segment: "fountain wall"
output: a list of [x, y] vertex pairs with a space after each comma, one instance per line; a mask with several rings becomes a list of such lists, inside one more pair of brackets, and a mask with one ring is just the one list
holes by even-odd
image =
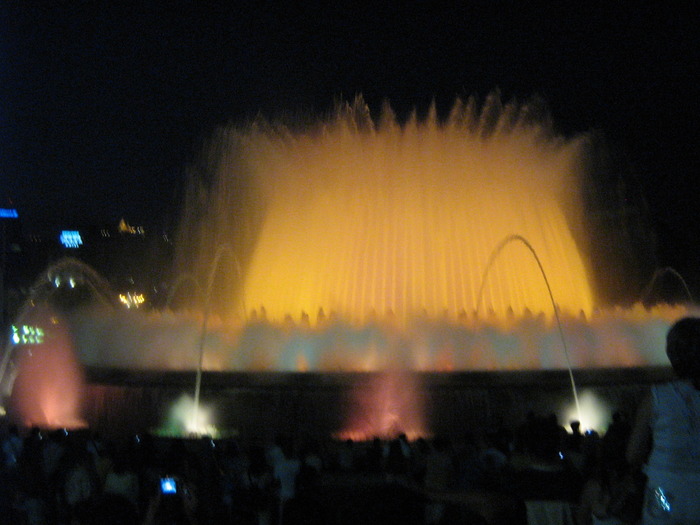
[[[508, 244], [485, 276], [491, 252], [507, 236], [517, 234], [528, 240], [541, 261], [561, 310], [590, 313], [595, 305], [586, 259], [573, 232], [582, 227], [581, 188], [589, 140], [585, 135], [566, 139], [555, 135], [545, 113], [536, 105], [501, 104], [497, 96], [490, 96], [480, 109], [474, 100], [457, 103], [448, 118], [440, 120], [432, 110], [424, 119], [414, 116], [401, 124], [387, 105], [379, 119], [373, 119], [361, 99], [339, 108], [331, 118], [300, 129], [258, 121], [246, 127], [228, 127], [215, 136], [203, 169], [193, 177], [180, 236], [179, 267], [206, 284], [216, 261], [217, 265], [211, 305], [223, 315], [247, 316], [253, 310], [273, 321], [310, 317], [312, 324], [319, 311], [356, 324], [387, 316], [402, 325], [418, 315], [456, 317], [482, 308], [503, 318], [509, 312], [552, 312], [551, 299], [531, 252], [519, 243]], [[221, 245], [229, 247], [224, 258], [215, 259]]]
[[[555, 412], [562, 424], [582, 417], [584, 427], [604, 432], [616, 411], [631, 417], [652, 383], [667, 380], [671, 371], [665, 367], [649, 367], [642, 369], [583, 370], [578, 375], [583, 414], [577, 414], [565, 371], [426, 373], [415, 374], [413, 380], [414, 391], [424, 409], [418, 425], [412, 427], [398, 418], [399, 428], [412, 436], [446, 435], [460, 440], [467, 431], [477, 433], [503, 425], [512, 429], [523, 422], [528, 411], [543, 415]], [[202, 404], [221, 435], [236, 435], [247, 441], [270, 442], [279, 432], [298, 437], [369, 439], [374, 436], [393, 437], [397, 428], [386, 427], [383, 435], [380, 422], [372, 421], [373, 416], [386, 420], [386, 415], [374, 412], [376, 404], [369, 403], [365, 421], [350, 426], [351, 415], [356, 413], [357, 391], [365, 396], [382, 377], [382, 373], [206, 373], [203, 378]], [[194, 373], [159, 373], [92, 370], [89, 378], [84, 414], [91, 427], [106, 435], [155, 431], [180, 435], [185, 433], [186, 418], [172, 412], [184, 402], [183, 393], [189, 391], [194, 380]]]

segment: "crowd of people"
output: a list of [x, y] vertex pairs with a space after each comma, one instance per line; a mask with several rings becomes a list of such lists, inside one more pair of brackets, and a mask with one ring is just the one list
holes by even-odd
[[528, 524], [528, 502], [549, 501], [565, 503], [577, 525], [680, 524], [700, 523], [700, 466], [700, 319], [685, 319], [676, 324], [669, 332], [666, 350], [678, 380], [653, 386], [633, 423], [623, 413], [617, 413], [604, 433], [582, 432], [579, 422], [571, 422], [567, 432], [554, 415], [528, 414], [517, 428], [473, 429], [458, 437], [437, 436], [409, 441], [405, 435], [362, 442], [280, 435], [271, 443], [254, 440], [196, 438], [180, 439], [141, 435], [112, 441], [88, 431], [3, 428], [0, 494], [0, 521], [20, 525], [169, 524], [336, 525], [367, 523], [432, 525], [456, 523], [485, 524]]
[[1, 514], [17, 524], [218, 524], [235, 523], [261, 525], [297, 523], [319, 524], [350, 523], [364, 512], [366, 523], [393, 499], [396, 511], [382, 523], [526, 523], [524, 502], [531, 499], [568, 501], [576, 508], [587, 481], [602, 475], [601, 465], [623, 464], [629, 426], [622, 417], [616, 418], [604, 436], [582, 433], [575, 422], [567, 433], [553, 415], [543, 417], [530, 413], [520, 428], [468, 433], [458, 439], [437, 436], [409, 441], [406, 436], [362, 442], [292, 438], [281, 435], [271, 443], [244, 443], [237, 439], [179, 439], [142, 435], [119, 441], [105, 440], [87, 430], [75, 431], [31, 429], [21, 432], [15, 427], [8, 428], [2, 442], [3, 456]]

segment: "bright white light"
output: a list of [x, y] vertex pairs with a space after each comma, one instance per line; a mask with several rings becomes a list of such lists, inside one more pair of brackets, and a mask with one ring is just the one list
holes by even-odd
[[209, 436], [216, 437], [219, 435], [219, 431], [213, 423], [213, 410], [208, 406], [201, 403], [197, 411], [197, 416], [195, 422], [195, 412], [194, 401], [190, 396], [183, 394], [170, 408], [168, 414], [168, 418], [162, 431], [166, 434], [173, 435], [186, 435]]
[[581, 414], [579, 415], [574, 402], [567, 404], [563, 412], [564, 416], [564, 424], [568, 427], [571, 420], [580, 420], [582, 431], [593, 430], [600, 432], [604, 430], [611, 420], [612, 410], [595, 393], [593, 390], [585, 389], [578, 394]]
[[671, 512], [671, 506], [670, 502], [666, 496], [663, 489], [659, 487], [654, 492], [654, 496], [659, 505], [663, 511], [667, 512]]

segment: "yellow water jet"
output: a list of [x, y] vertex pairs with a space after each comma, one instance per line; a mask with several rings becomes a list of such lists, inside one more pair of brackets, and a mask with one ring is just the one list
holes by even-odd
[[[527, 239], [541, 260], [559, 309], [590, 314], [595, 304], [585, 264], [569, 223], [580, 218], [578, 194], [587, 142], [585, 135], [566, 140], [553, 134], [545, 116], [526, 105], [504, 105], [493, 95], [479, 112], [474, 101], [458, 102], [448, 118], [440, 121], [432, 109], [423, 120], [414, 116], [400, 124], [387, 106], [375, 123], [361, 99], [342, 107], [328, 120], [300, 130], [258, 122], [245, 128], [231, 128], [222, 133], [209, 163], [217, 166], [210, 189], [190, 198], [200, 207], [195, 216], [205, 214], [194, 255], [200, 272], [205, 272], [217, 242], [235, 245], [244, 268], [236, 283], [227, 287], [231, 294], [224, 302], [231, 308], [264, 309], [270, 321], [322, 310], [350, 322], [365, 324], [378, 312], [387, 312], [402, 325], [416, 316], [457, 318], [476, 309], [482, 276], [492, 249], [509, 235], [517, 234]], [[528, 311], [552, 313], [553, 305], [532, 253], [520, 245], [505, 246], [485, 283], [482, 307], [501, 319]]]

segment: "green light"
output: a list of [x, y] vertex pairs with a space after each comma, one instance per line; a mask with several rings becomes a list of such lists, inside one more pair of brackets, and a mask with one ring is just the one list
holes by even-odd
[[43, 328], [34, 326], [24, 325], [20, 327], [13, 325], [11, 326], [12, 332], [11, 339], [14, 345], [27, 344], [43, 344], [45, 337], [45, 333]]

